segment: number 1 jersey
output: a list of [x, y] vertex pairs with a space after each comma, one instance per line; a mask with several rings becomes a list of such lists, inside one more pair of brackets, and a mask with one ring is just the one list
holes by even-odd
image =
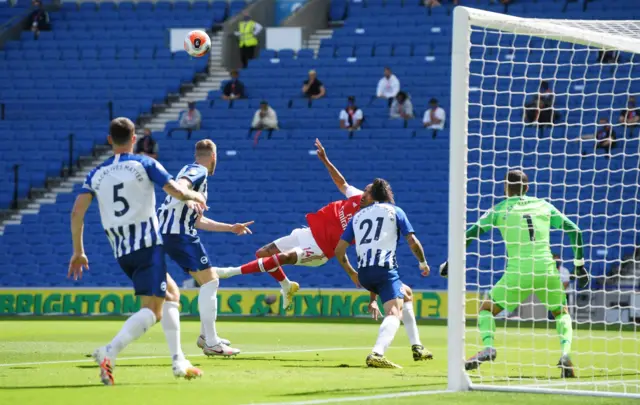
[[102, 225], [117, 258], [124, 256], [140, 249], [162, 244], [155, 208], [156, 203], [155, 196], [154, 183], [163, 188], [172, 177], [161, 164], [152, 158], [143, 155], [125, 154], [117, 154], [93, 169], [87, 176], [81, 192], [90, 193], [98, 200], [100, 214]]

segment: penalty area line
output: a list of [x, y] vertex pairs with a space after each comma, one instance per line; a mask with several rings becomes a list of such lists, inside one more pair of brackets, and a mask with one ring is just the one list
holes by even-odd
[[363, 396], [344, 397], [325, 399], [310, 400], [291, 402], [263, 403], [245, 404], [248, 405], [317, 405], [334, 403], [355, 402], [404, 397], [424, 396], [428, 395], [449, 394], [455, 393], [454, 391], [444, 390], [433, 390], [431, 391], [417, 391], [401, 392], [389, 394], [383, 394]]
[[[353, 347], [343, 348], [327, 348], [309, 349], [287, 350], [264, 351], [246, 352], [241, 352], [240, 355], [261, 355], [284, 354], [290, 354], [316, 352], [327, 352], [353, 350], [361, 350], [370, 349], [370, 347]], [[4, 364], [0, 363], [0, 367], [11, 367], [35, 365], [49, 365], [62, 364], [85, 363], [91, 363], [95, 361], [91, 358], [84, 358], [86, 359], [64, 360], [53, 361], [31, 362], [9, 363]], [[160, 355], [156, 356], [136, 356], [117, 358], [118, 361], [158, 359], [169, 359], [172, 357], [165, 355]], [[203, 357], [204, 353], [199, 353], [197, 354], [191, 354], [187, 357]]]

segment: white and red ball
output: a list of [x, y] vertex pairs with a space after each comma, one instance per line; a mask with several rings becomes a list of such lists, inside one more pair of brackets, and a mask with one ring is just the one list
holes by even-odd
[[207, 54], [211, 48], [211, 40], [207, 33], [201, 30], [193, 30], [188, 33], [185, 38], [184, 43], [184, 48], [187, 53], [193, 57], [201, 57]]

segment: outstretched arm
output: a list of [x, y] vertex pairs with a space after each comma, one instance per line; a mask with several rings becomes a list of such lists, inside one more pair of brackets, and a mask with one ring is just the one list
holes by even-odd
[[215, 232], [230, 232], [235, 234], [239, 236], [247, 234], [252, 234], [252, 232], [248, 227], [254, 223], [254, 221], [251, 221], [244, 223], [229, 224], [221, 222], [218, 222], [200, 215], [195, 225], [197, 229], [206, 231]]
[[327, 156], [324, 148], [320, 141], [316, 138], [315, 144], [317, 151], [317, 156], [326, 167], [334, 183], [341, 193], [346, 195], [349, 185], [346, 180], [336, 167], [333, 165]]
[[[488, 211], [479, 219], [477, 223], [473, 225], [465, 232], [465, 236], [466, 242], [465, 246], [468, 247], [474, 240], [479, 238], [483, 234], [490, 230], [494, 223], [494, 218], [495, 214], [493, 209]], [[441, 277], [448, 277], [448, 260], [440, 265], [439, 269]]]

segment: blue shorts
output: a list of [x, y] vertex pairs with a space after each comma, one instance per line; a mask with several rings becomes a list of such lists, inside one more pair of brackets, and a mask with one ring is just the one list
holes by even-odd
[[375, 266], [358, 268], [358, 276], [360, 284], [369, 291], [378, 295], [383, 303], [398, 298], [404, 298], [403, 288], [403, 284], [399, 277], [397, 270], [390, 270], [386, 268]]
[[142, 296], [154, 296], [164, 298], [166, 294], [167, 282], [167, 272], [164, 251], [162, 245], [158, 245], [141, 249], [116, 259], [125, 273], [132, 281], [134, 287], [135, 295]]
[[162, 234], [164, 250], [174, 262], [175, 262], [186, 272], [194, 272], [208, 269], [211, 265], [208, 255], [198, 236], [194, 236], [181, 234]]

